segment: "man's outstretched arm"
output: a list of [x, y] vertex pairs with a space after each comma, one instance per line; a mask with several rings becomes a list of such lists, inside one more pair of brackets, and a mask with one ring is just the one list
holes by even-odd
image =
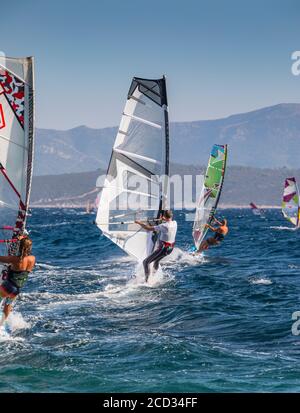
[[147, 224], [146, 224], [141, 221], [136, 220], [135, 223], [139, 225], [144, 229], [148, 231], [153, 231], [155, 230], [154, 226]]

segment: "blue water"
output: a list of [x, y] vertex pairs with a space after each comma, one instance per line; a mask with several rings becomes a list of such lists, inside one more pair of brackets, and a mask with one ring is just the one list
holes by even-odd
[[265, 219], [253, 216], [249, 210], [225, 210], [220, 213], [229, 220], [230, 232], [222, 246], [209, 250], [202, 260], [191, 257], [185, 252], [191, 245], [191, 223], [184, 221], [183, 213], [177, 214], [179, 229], [177, 247], [163, 267], [163, 271], [147, 286], [143, 284], [141, 275], [134, 263], [100, 233], [92, 223], [94, 217], [78, 210], [34, 209], [28, 224], [34, 244], [34, 251], [38, 263], [17, 303], [10, 320], [11, 334], [0, 336], [0, 392], [183, 392], [300, 391], [300, 337], [292, 334], [292, 312], [300, 310], [300, 231], [292, 232], [278, 210], [268, 210]]

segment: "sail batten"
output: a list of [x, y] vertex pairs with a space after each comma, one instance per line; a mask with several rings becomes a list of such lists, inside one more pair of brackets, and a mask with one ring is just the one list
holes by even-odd
[[125, 193], [139, 195], [145, 196], [146, 197], [158, 199], [158, 197], [152, 194], [145, 192], [136, 191], [128, 189], [124, 189], [124, 187], [120, 187], [114, 186], [113, 188], [116, 190], [121, 191]]
[[198, 249], [201, 243], [205, 237], [207, 232], [206, 224], [210, 224], [216, 212], [222, 189], [225, 174], [227, 154], [227, 145], [214, 145], [211, 152], [207, 169], [205, 175], [203, 186], [201, 190], [199, 199], [196, 210], [193, 228], [193, 236], [196, 249]]
[[160, 125], [155, 123], [139, 117], [132, 115], [131, 115], [127, 113], [123, 113], [123, 115], [140, 122], [146, 124], [155, 128], [161, 129], [163, 127]]
[[[165, 78], [159, 79], [143, 79], [134, 77], [130, 86], [120, 124], [113, 148], [106, 177], [99, 201], [96, 223], [104, 235], [137, 260], [141, 260], [152, 251], [154, 244], [151, 235], [134, 222], [137, 219], [144, 221], [155, 220], [166, 203], [167, 177], [162, 182], [160, 177], [166, 174], [169, 175], [169, 138]], [[126, 216], [126, 221], [121, 220]]]
[[161, 163], [161, 162], [155, 159], [150, 158], [145, 156], [139, 155], [132, 152], [130, 152], [123, 150], [115, 148], [114, 150], [119, 153], [121, 153], [125, 155], [135, 157], [135, 158], [145, 160], [156, 164]]
[[16, 142], [11, 139], [9, 139], [4, 136], [0, 135], [0, 139], [4, 139], [3, 140], [10, 143], [11, 144], [18, 146], [23, 149], [27, 151], [28, 151], [28, 147]]

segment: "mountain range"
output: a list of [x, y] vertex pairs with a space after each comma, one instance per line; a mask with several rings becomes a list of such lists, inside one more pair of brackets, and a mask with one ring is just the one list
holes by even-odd
[[[300, 164], [300, 104], [294, 103], [288, 103], [268, 107], [245, 113], [233, 115], [222, 119], [187, 122], [170, 122], [170, 137], [171, 159], [174, 163], [202, 165], [207, 164], [210, 149], [214, 143], [228, 143], [229, 149], [228, 164], [256, 168], [298, 168]], [[69, 130], [64, 131], [45, 129], [36, 129], [35, 164], [34, 175], [47, 175], [86, 172], [98, 169], [106, 169], [117, 130], [117, 127], [94, 129], [84, 126], [80, 126]]]

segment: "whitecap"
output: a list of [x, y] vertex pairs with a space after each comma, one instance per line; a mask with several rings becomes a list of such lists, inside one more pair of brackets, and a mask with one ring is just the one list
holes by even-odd
[[295, 231], [299, 229], [296, 227], [279, 226], [272, 226], [270, 227], [271, 229], [282, 230]]
[[187, 264], [190, 265], [198, 265], [200, 261], [201, 262], [205, 261], [204, 253], [198, 254], [192, 253], [188, 251], [183, 250], [179, 248], [174, 248], [173, 252], [167, 257], [163, 260], [163, 263], [169, 264], [173, 264], [175, 263], [181, 265]]
[[270, 280], [271, 279], [266, 278], [254, 278], [249, 280], [251, 284], [266, 285], [270, 285], [274, 283]]
[[13, 332], [20, 329], [30, 329], [31, 325], [30, 323], [25, 320], [24, 319], [21, 313], [13, 311], [9, 316], [6, 322], [8, 325], [9, 329]]

